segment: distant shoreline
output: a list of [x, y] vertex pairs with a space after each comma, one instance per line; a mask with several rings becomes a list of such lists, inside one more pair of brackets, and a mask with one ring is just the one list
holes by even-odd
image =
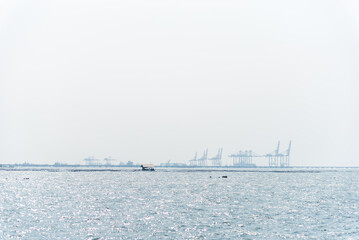
[[[227, 166], [217, 167], [209, 166], [205, 167], [191, 166], [159, 166], [155, 166], [156, 172], [254, 172], [291, 173], [326, 172], [354, 169], [359, 169], [359, 167], [351, 166], [303, 166], [281, 167], [271, 167], [265, 166], [249, 167]], [[0, 164], [0, 171], [35, 171], [58, 172], [137, 172], [141, 171], [140, 165], [134, 165], [130, 166], [126, 165], [73, 165], [62, 164], [60, 165], [40, 164]]]

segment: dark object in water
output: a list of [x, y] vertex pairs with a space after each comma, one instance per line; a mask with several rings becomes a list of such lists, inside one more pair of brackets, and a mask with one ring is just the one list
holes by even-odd
[[227, 178], [227, 176], [222, 176], [222, 178]]
[[154, 166], [155, 165], [149, 164], [143, 164], [142, 166], [141, 164], [142, 170], [143, 171], [155, 171]]

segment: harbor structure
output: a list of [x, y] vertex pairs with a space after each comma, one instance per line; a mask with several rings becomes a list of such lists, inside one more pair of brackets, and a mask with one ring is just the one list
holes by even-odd
[[217, 155], [211, 158], [208, 158], [208, 149], [204, 150], [202, 157], [198, 158], [197, 155], [197, 151], [195, 154], [193, 158], [189, 160], [189, 166], [198, 166], [202, 167], [207, 166], [222, 166], [222, 158], [223, 148], [219, 148]]
[[222, 166], [222, 160], [221, 162], [222, 158], [223, 148], [219, 148], [219, 149], [216, 156], [213, 157], [209, 159], [212, 163], [211, 165], [214, 166]]
[[197, 166], [197, 153], [196, 151], [194, 158], [190, 160], [189, 161], [190, 164], [188, 165], [193, 166]]
[[244, 167], [253, 167], [257, 166], [253, 163], [253, 158], [267, 158], [269, 167], [280, 167], [284, 168], [290, 166], [290, 158], [291, 144], [291, 140], [289, 143], [288, 149], [282, 152], [280, 152], [280, 142], [279, 140], [277, 146], [275, 150], [267, 154], [262, 155], [254, 153], [252, 150], [242, 150], [237, 152], [237, 153], [229, 155], [233, 160], [233, 166]]
[[90, 156], [82, 160], [84, 161], [86, 165], [98, 165], [99, 163], [99, 159], [95, 159], [94, 156]]
[[254, 154], [252, 150], [246, 150], [244, 151], [239, 151], [238, 153], [229, 155], [229, 157], [232, 157], [233, 159], [233, 166], [244, 167], [254, 167], [257, 165], [253, 164], [253, 157], [260, 157], [260, 155]]
[[85, 162], [85, 165], [96, 166], [100, 165], [104, 165], [111, 166], [113, 162], [117, 161], [117, 160], [110, 157], [104, 158], [103, 160], [99, 159], [97, 159], [93, 156], [90, 156], [82, 160]]
[[112, 162], [115, 162], [117, 160], [110, 157], [106, 157], [108, 158], [104, 158], [105, 165], [112, 165]]
[[167, 163], [161, 163], [160, 166], [163, 167], [185, 167], [188, 165], [184, 163], [172, 163], [171, 160], [168, 160]]
[[197, 160], [198, 166], [207, 166], [208, 153], [208, 149], [206, 149], [203, 153], [202, 157]]
[[289, 167], [290, 165], [290, 156], [291, 144], [291, 140], [289, 143], [288, 149], [282, 152], [279, 152], [280, 145], [280, 141], [278, 141], [277, 147], [274, 151], [270, 153], [265, 155], [268, 159], [269, 167]]

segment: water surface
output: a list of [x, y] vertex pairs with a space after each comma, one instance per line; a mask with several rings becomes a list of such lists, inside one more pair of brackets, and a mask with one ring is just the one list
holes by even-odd
[[0, 239], [7, 239], [359, 239], [359, 171], [355, 169], [313, 170], [294, 170], [281, 172], [276, 170], [230, 171], [193, 171], [184, 169], [162, 170], [151, 172], [131, 171], [84, 171], [76, 169], [65, 169], [52, 171], [48, 169], [37, 171], [16, 169], [19, 171], [0, 171]]

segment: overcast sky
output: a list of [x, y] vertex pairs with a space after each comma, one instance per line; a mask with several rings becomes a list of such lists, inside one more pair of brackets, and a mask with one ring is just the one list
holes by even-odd
[[[359, 166], [358, 150], [359, 140], [359, 2], [355, 0], [310, 0], [295, 1], [279, 0], [265, 1], [247, 0], [243, 1], [217, 0], [85, 0], [44, 0], [22, 1], [0, 1], [0, 163], [83, 163], [82, 159], [92, 155], [97, 158], [112, 157], [123, 162], [132, 161], [141, 163], [186, 162], [198, 151], [199, 155], [208, 147], [210, 156], [215, 155], [219, 147], [224, 147], [225, 163], [231, 164], [228, 154], [247, 149], [263, 154], [273, 151], [279, 139], [283, 152], [292, 139], [291, 165]], [[268, 165], [265, 159], [254, 162], [260, 165]]]

